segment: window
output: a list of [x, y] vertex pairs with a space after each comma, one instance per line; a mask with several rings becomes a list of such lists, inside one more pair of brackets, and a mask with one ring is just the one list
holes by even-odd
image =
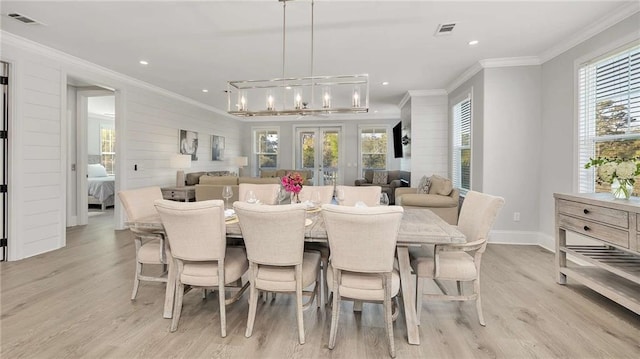
[[258, 169], [258, 170], [265, 169], [276, 169], [278, 164], [279, 135], [277, 129], [259, 129], [254, 131], [254, 152]]
[[360, 145], [361, 167], [363, 172], [367, 169], [386, 169], [387, 165], [388, 141], [388, 129], [385, 127], [360, 127]]
[[[597, 184], [595, 180], [595, 173], [593, 169], [584, 169], [584, 165], [592, 158], [601, 157], [615, 157], [627, 159], [640, 156], [640, 45], [636, 44], [631, 47], [603, 57], [582, 65], [579, 69], [579, 119], [579, 170], [580, 192], [610, 192], [610, 184]], [[635, 184], [633, 195], [640, 195], [640, 181]]]
[[100, 126], [100, 159], [101, 163], [105, 168], [108, 175], [114, 175], [115, 163], [115, 129], [110, 126]]
[[452, 168], [452, 178], [453, 186], [460, 189], [464, 192], [471, 189], [471, 98], [470, 95], [453, 106], [452, 111], [453, 115]]

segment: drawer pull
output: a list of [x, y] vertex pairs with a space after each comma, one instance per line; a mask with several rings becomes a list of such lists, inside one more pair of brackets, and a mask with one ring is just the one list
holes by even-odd
[[587, 209], [585, 209], [583, 210], [584, 214], [588, 214], [591, 212]]
[[584, 231], [588, 231], [591, 229], [589, 227], [585, 225], [584, 228], [583, 226]]

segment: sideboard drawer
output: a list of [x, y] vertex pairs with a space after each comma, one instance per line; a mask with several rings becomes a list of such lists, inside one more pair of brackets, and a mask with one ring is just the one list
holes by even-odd
[[626, 229], [629, 228], [629, 215], [627, 211], [620, 210], [596, 206], [588, 204], [562, 200], [558, 200], [558, 210], [560, 213], [585, 219], [592, 221], [601, 222]]
[[618, 229], [595, 222], [563, 215], [559, 215], [559, 221], [558, 225], [573, 232], [578, 233], [604, 241], [612, 243], [625, 248], [629, 248], [629, 235], [628, 231]]

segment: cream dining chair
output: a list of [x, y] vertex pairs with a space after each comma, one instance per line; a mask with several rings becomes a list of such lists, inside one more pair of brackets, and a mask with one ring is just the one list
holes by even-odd
[[[248, 268], [248, 263], [245, 251], [240, 247], [226, 247], [226, 232], [224, 212], [224, 200], [214, 200], [195, 202], [179, 202], [164, 200], [156, 200], [155, 205], [159, 213], [171, 247], [175, 266], [175, 279], [176, 287], [172, 321], [170, 331], [176, 331], [180, 319], [185, 286], [218, 290], [219, 298], [221, 337], [226, 337], [226, 305], [236, 301], [248, 286], [248, 282], [242, 287], [241, 278]], [[227, 299], [225, 294], [228, 285], [233, 283], [238, 284], [234, 289], [239, 289], [234, 297]]]
[[390, 356], [395, 358], [395, 348], [393, 335], [392, 298], [398, 294], [400, 287], [400, 279], [398, 271], [394, 269], [394, 264], [397, 236], [404, 209], [400, 206], [381, 206], [361, 208], [330, 205], [323, 205], [322, 212], [327, 232], [331, 255], [328, 273], [329, 288], [333, 293], [332, 316], [329, 344], [329, 350], [335, 347], [341, 300], [346, 298], [358, 301], [379, 302], [384, 303], [385, 322], [388, 336]]
[[[167, 283], [168, 279], [166, 268], [168, 263], [167, 258], [170, 258], [170, 254], [166, 244], [163, 231], [138, 229], [133, 227], [128, 228], [133, 232], [136, 251], [136, 267], [134, 281], [134, 285], [131, 300], [136, 298], [140, 281], [162, 282]], [[154, 206], [154, 201], [163, 198], [160, 187], [155, 186], [149, 187], [119, 191], [118, 196], [125, 210], [127, 218], [127, 222], [133, 222], [146, 217], [157, 216], [158, 214]], [[143, 267], [146, 264], [164, 265], [164, 272], [158, 276], [142, 275]]]
[[280, 189], [280, 184], [261, 184], [239, 183], [238, 195], [239, 201], [245, 202], [247, 199], [247, 194], [249, 191], [253, 191], [255, 195], [257, 200], [259, 200], [261, 204], [274, 205], [278, 203], [278, 193]]
[[358, 202], [362, 202], [367, 206], [371, 207], [379, 205], [381, 190], [381, 186], [344, 186], [336, 186], [336, 198], [338, 201], [339, 205], [348, 206], [354, 206]]
[[[326, 243], [316, 242], [312, 243], [308, 241], [305, 245], [305, 250], [309, 251], [314, 250], [320, 252], [321, 256], [322, 278], [321, 277], [322, 289], [322, 294], [321, 298], [326, 305], [328, 301], [327, 270], [328, 262], [330, 253], [328, 245]], [[314, 192], [317, 192], [321, 204], [331, 204], [334, 194], [334, 185], [328, 185], [326, 186], [303, 186], [299, 194], [300, 202], [313, 201]]]
[[[320, 254], [316, 252], [304, 252], [303, 248], [305, 232], [306, 205], [300, 204], [273, 206], [263, 206], [241, 202], [234, 202], [234, 208], [238, 218], [247, 251], [247, 255], [249, 262], [249, 280], [251, 284], [247, 325], [245, 336], [251, 337], [255, 320], [258, 297], [258, 291], [295, 293], [296, 299], [296, 309], [299, 343], [304, 345], [305, 341], [302, 307], [310, 307], [319, 290], [319, 276]], [[313, 291], [303, 293], [303, 289], [313, 285]], [[311, 298], [303, 305], [303, 295]]]
[[[475, 300], [478, 318], [481, 325], [486, 326], [481, 307], [480, 282], [480, 268], [482, 256], [486, 249], [488, 236], [498, 214], [504, 203], [503, 198], [471, 191], [466, 194], [458, 221], [458, 228], [466, 237], [467, 242], [463, 244], [449, 244], [435, 245], [432, 249], [428, 247], [418, 247], [409, 249], [412, 258], [411, 265], [414, 272], [417, 276], [416, 301], [417, 318], [419, 323], [423, 297], [433, 300], [447, 300], [458, 301]], [[433, 279], [443, 294], [424, 294], [424, 282], [427, 279]], [[456, 281], [457, 295], [449, 294], [441, 280]], [[467, 295], [463, 294], [462, 282], [473, 282], [473, 293]]]

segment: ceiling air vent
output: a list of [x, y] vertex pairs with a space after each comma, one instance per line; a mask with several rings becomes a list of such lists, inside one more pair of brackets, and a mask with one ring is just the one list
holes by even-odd
[[438, 36], [444, 35], [448, 35], [452, 33], [454, 28], [457, 24], [452, 22], [451, 23], [439, 24], [436, 31], [435, 35]]
[[26, 24], [37, 24], [39, 23], [35, 20], [23, 15], [16, 13], [9, 13], [8, 16], [12, 18], [22, 22]]

